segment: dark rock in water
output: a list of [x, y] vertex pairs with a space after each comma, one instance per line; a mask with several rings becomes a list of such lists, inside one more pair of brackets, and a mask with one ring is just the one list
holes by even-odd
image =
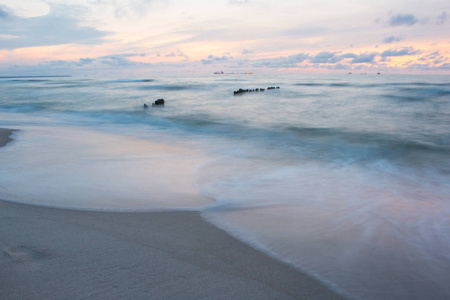
[[154, 106], [164, 106], [165, 102], [165, 100], [163, 99], [158, 99], [151, 105]]
[[146, 109], [148, 108], [148, 105], [144, 103], [143, 108]]

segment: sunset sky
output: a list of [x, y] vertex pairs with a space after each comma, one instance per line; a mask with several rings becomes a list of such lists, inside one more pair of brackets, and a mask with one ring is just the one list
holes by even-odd
[[293, 0], [110, 0], [0, 0], [0, 76], [13, 75], [62, 74], [111, 74], [119, 72], [142, 74], [174, 73], [179, 74], [209, 74], [214, 71], [268, 73], [368, 72], [450, 74], [450, 0], [341, 0], [317, 0], [313, 1]]

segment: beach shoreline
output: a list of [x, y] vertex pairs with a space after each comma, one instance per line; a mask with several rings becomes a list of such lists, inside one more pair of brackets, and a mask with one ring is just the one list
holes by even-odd
[[[204, 220], [198, 212], [187, 211], [155, 212], [101, 212], [72, 210], [17, 203], [0, 200], [0, 225], [3, 233], [0, 238], [0, 298], [8, 299], [115, 298], [192, 299], [204, 298], [219, 299], [343, 299], [321, 283], [293, 268], [249, 246]], [[6, 145], [13, 130], [3, 128], [0, 132], [0, 144]]]

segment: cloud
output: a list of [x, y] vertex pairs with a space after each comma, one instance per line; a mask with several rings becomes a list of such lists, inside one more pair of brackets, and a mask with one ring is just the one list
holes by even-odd
[[87, 58], [81, 58], [77, 61], [71, 60], [51, 60], [45, 61], [40, 64], [40, 66], [53, 67], [60, 68], [65, 67], [70, 68], [77, 67], [81, 67], [93, 64], [98, 61], [94, 58], [90, 58], [86, 57]]
[[9, 50], [19, 48], [57, 45], [68, 44], [100, 44], [104, 42], [102, 38], [110, 34], [107, 32], [103, 32], [94, 28], [80, 25], [80, 21], [72, 16], [65, 13], [68, 7], [57, 7], [53, 6], [49, 14], [44, 16], [28, 18], [23, 18], [7, 14], [4, 9], [1, 9], [1, 15], [8, 20], [2, 23], [2, 35], [7, 36], [14, 36], [14, 39], [3, 39], [0, 44], [0, 49], [7, 49]]
[[381, 53], [381, 56], [384, 58], [388, 57], [399, 56], [416, 55], [421, 53], [421, 51], [419, 50], [415, 50], [411, 47], [407, 47], [409, 48], [404, 48], [399, 50], [395, 49], [393, 49], [387, 50]]
[[81, 58], [77, 61], [67, 60], [53, 60], [45, 61], [41, 64], [45, 66], [58, 67], [66, 67], [83, 66], [92, 64], [97, 60], [90, 58]]
[[223, 62], [227, 61], [232, 60], [232, 57], [230, 56], [223, 56], [219, 57], [211, 55], [209, 55], [207, 59], [201, 59], [201, 63], [204, 64], [213, 64], [215, 62]]
[[114, 67], [127, 67], [139, 65], [143, 63], [130, 60], [128, 57], [132, 57], [145, 56], [145, 54], [139, 53], [127, 53], [125, 54], [120, 54], [103, 56], [95, 58], [86, 57], [75, 60], [53, 60], [45, 61], [41, 64], [44, 66], [57, 67], [83, 67], [88, 65], [101, 66], [99, 65]]
[[374, 63], [375, 61], [375, 57], [379, 54], [377, 53], [362, 53], [364, 54], [360, 54], [353, 58], [354, 59], [350, 62], [353, 63], [357, 63], [355, 64], [364, 63]]
[[91, 58], [80, 58], [78, 64], [76, 64], [81, 66], [84, 65], [92, 64], [95, 60]]
[[315, 56], [310, 58], [310, 63], [317, 64], [337, 64], [345, 59], [349, 58], [353, 59], [348, 62], [352, 64], [369, 63], [375, 63], [375, 58], [379, 53], [366, 53], [360, 54], [350, 53], [346, 53], [338, 55], [336, 52], [321, 52]]
[[334, 63], [338, 61], [339, 61], [337, 57], [336, 59], [336, 53], [334, 52], [320, 52], [315, 56], [311, 58], [310, 57], [310, 62], [313, 63]]
[[178, 50], [175, 52], [177, 53], [173, 52], [172, 52], [163, 56], [167, 57], [180, 57], [189, 58], [189, 56], [185, 55], [182, 51]]
[[441, 58], [439, 51], [434, 51], [436, 52], [433, 52], [424, 56], [424, 57], [418, 59], [421, 60], [426, 60], [433, 59], [431, 60]]
[[309, 54], [299, 53], [301, 54], [292, 55], [294, 56], [289, 56], [288, 58], [297, 62], [302, 62], [307, 59], [309, 58]]
[[137, 65], [139, 63], [130, 60], [124, 57], [120, 56], [109, 56], [100, 60], [100, 63], [107, 65], [116, 67], [131, 66]]
[[442, 63], [448, 60], [444, 57], [440, 57], [436, 59], [432, 62], [436, 65]]
[[67, 67], [76, 65], [76, 62], [72, 61], [60, 60], [52, 60], [48, 61], [44, 61], [43, 64], [44, 65], [56, 67]]
[[0, 40], [5, 40], [14, 39], [21, 38], [18, 36], [11, 35], [5, 34], [0, 34]]
[[389, 21], [389, 25], [392, 26], [400, 26], [404, 25], [408, 26], [412, 26], [419, 21], [414, 15], [410, 14], [398, 14], [396, 15], [391, 17], [391, 18]]
[[347, 58], [355, 58], [359, 55], [352, 53], [344, 53], [346, 54], [339, 55], [339, 57], [341, 60]]
[[440, 55], [439, 51], [436, 51], [425, 55], [424, 56], [419, 58], [418, 61], [422, 61], [426, 62], [428, 61], [432, 61], [434, 65], [436, 65], [440, 64], [449, 60], [450, 58], [447, 57], [443, 55]]
[[437, 23], [437, 25], [441, 25], [445, 23], [447, 19], [447, 15], [446, 11], [443, 11], [440, 16], [437, 17], [436, 25]]
[[6, 8], [4, 8], [0, 6], [0, 20], [8, 18], [11, 15], [4, 9]]
[[383, 43], [392, 43], [401, 41], [403, 38], [399, 36], [392, 36], [394, 35], [387, 37], [384, 39], [383, 38]]
[[310, 58], [309, 54], [301, 53], [298, 54], [286, 57], [282, 57], [267, 59], [262, 59], [254, 61], [252, 64], [253, 67], [280, 68], [294, 68], [298, 67], [298, 64], [303, 62], [309, 58]]
[[375, 59], [379, 54], [375, 52], [373, 53], [359, 53], [361, 54], [350, 53], [338, 54], [338, 52], [329, 52], [325, 51], [319, 53], [314, 56], [310, 56], [309, 54], [302, 53], [291, 56], [268, 59], [254, 60], [252, 66], [255, 67], [278, 68], [287, 68], [310, 67], [333, 69], [348, 69], [353, 64], [357, 65], [360, 64], [377, 64]]
[[424, 71], [431, 71], [440, 70], [449, 71], [450, 69], [450, 63], [445, 63], [441, 65], [437, 66], [433, 66], [428, 64], [422, 64], [417, 63], [407, 66], [407, 69], [417, 70]]
[[241, 54], [245, 55], [247, 54], [251, 54], [254, 52], [252, 50], [244, 49], [243, 49], [241, 53]]
[[445, 63], [443, 64], [436, 69], [443, 70], [450, 70], [450, 63]]
[[350, 65], [346, 64], [345, 64], [337, 63], [339, 64], [329, 65], [323, 65], [319, 67], [329, 69], [336, 70], [348, 70], [352, 68]]
[[126, 53], [122, 54], [118, 54], [99, 57], [93, 60], [102, 64], [117, 67], [125, 66], [123, 67], [133, 66], [138, 65], [143, 63], [139, 62], [138, 62], [128, 59], [128, 57], [143, 57], [147, 55], [144, 53]]
[[121, 54], [116, 54], [110, 55], [99, 57], [100, 58], [104, 58], [121, 57], [136, 57], [141, 56], [139, 57], [144, 57], [148, 54], [144, 53], [123, 53]]
[[[161, 3], [165, 1], [149, 0], [122, 0], [120, 1], [111, 1], [113, 5], [118, 5], [118, 8], [115, 8], [114, 13], [114, 17], [121, 19], [134, 19], [144, 17], [148, 13], [150, 9], [154, 9], [153, 3], [157, 2]], [[104, 3], [100, 2], [100, 5], [104, 5]], [[105, 1], [106, 4], [109, 1]]]
[[322, 27], [316, 26], [315, 27], [311, 26], [310, 27], [294, 28], [289, 29], [284, 31], [287, 35], [297, 36], [302, 38], [307, 37], [321, 35], [326, 33], [330, 31], [330, 29], [326, 27]]
[[229, 0], [228, 3], [232, 5], [241, 5], [249, 3], [249, 0]]

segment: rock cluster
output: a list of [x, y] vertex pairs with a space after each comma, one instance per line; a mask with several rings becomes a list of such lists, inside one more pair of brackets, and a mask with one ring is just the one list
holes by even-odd
[[163, 106], [165, 102], [165, 100], [163, 99], [157, 99], [152, 105], [152, 106], [156, 106], [160, 105]]

